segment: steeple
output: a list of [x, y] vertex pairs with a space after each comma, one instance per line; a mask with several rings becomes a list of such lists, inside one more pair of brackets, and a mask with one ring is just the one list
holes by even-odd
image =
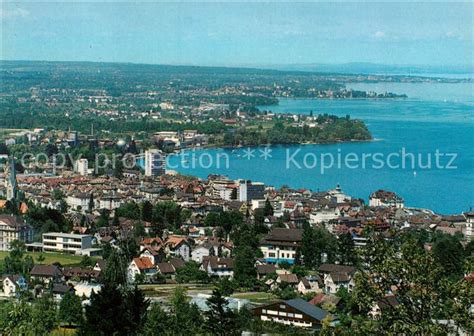
[[5, 178], [6, 198], [7, 200], [11, 200], [16, 198], [17, 190], [17, 185], [15, 167], [15, 161], [13, 157], [12, 158], [11, 156], [10, 161], [5, 170]]

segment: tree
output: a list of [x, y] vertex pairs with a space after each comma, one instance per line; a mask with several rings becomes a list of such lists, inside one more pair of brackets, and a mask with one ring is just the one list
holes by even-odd
[[264, 211], [264, 215], [267, 216], [273, 216], [274, 212], [274, 210], [268, 198], [267, 198], [265, 202]]
[[113, 286], [125, 285], [126, 281], [126, 261], [120, 254], [116, 249], [113, 249], [110, 254], [107, 260], [106, 267], [104, 273], [104, 282], [110, 284]]
[[171, 329], [170, 321], [171, 323], [171, 317], [161, 308], [161, 304], [157, 303], [154, 303], [151, 308], [147, 315], [145, 323], [143, 329], [143, 334], [146, 336], [163, 335], [167, 335], [168, 331], [169, 333]]
[[126, 316], [124, 308], [124, 304], [122, 295], [119, 289], [113, 284], [107, 282], [98, 293], [92, 293], [90, 300], [90, 305], [86, 306], [85, 311], [85, 321], [83, 325], [83, 332], [87, 335], [98, 335], [105, 336], [117, 334], [120, 335], [125, 335], [126, 325]]
[[204, 313], [207, 319], [206, 328], [212, 335], [226, 335], [234, 329], [235, 325], [234, 319], [235, 317], [232, 311], [227, 308], [228, 302], [222, 295], [219, 289], [214, 289], [211, 297], [207, 300], [207, 304], [210, 309]]
[[170, 329], [172, 335], [185, 335], [200, 334], [203, 324], [203, 320], [198, 307], [194, 304], [190, 304], [188, 301], [186, 291], [183, 287], [176, 287], [170, 300], [171, 306], [171, 311], [173, 315], [171, 328]]
[[19, 273], [25, 275], [27, 275], [34, 264], [33, 258], [26, 254], [26, 249], [25, 244], [21, 241], [16, 240], [10, 243], [10, 250], [9, 254], [5, 257], [4, 261], [4, 265], [5, 273], [10, 274], [15, 274]]
[[114, 171], [113, 172], [113, 176], [116, 178], [121, 180], [123, 177], [123, 164], [121, 160], [117, 160], [115, 163]]
[[88, 212], [92, 212], [94, 208], [94, 196], [92, 192], [89, 197], [88, 210]]
[[80, 267], [85, 268], [92, 266], [95, 264], [94, 260], [90, 257], [86, 255], [84, 255], [81, 259], [80, 263]]
[[141, 210], [139, 205], [135, 202], [128, 202], [115, 210], [115, 212], [119, 217], [123, 217], [134, 220], [140, 220], [142, 213], [141, 215]]
[[8, 155], [10, 154], [8, 149], [6, 145], [4, 143], [0, 143], [0, 155]]
[[337, 254], [338, 260], [340, 264], [351, 265], [356, 264], [357, 260], [357, 256], [355, 250], [354, 242], [350, 233], [348, 232], [342, 234], [338, 236], [337, 245]]
[[304, 229], [302, 237], [301, 254], [303, 255], [304, 265], [309, 268], [315, 268], [318, 262], [319, 258], [317, 249], [315, 243], [314, 245], [315, 236], [313, 228], [309, 224], [305, 224], [303, 229]]
[[136, 221], [134, 225], [134, 231], [133, 233], [135, 238], [141, 238], [145, 236], [146, 232], [145, 233], [145, 228], [143, 222], [139, 221]]
[[143, 221], [150, 222], [153, 220], [153, 208], [152, 204], [148, 201], [144, 201], [141, 208], [141, 218]]
[[52, 157], [51, 156], [58, 153], [58, 149], [56, 145], [52, 144], [48, 144], [45, 148], [45, 152], [48, 157]]
[[442, 267], [446, 276], [451, 276], [458, 278], [462, 277], [463, 271], [463, 266], [465, 254], [463, 247], [460, 243], [459, 240], [452, 236], [447, 234], [444, 234], [439, 237], [436, 237], [433, 244], [433, 254], [437, 261]]
[[81, 300], [79, 297], [72, 292], [67, 292], [63, 297], [59, 305], [59, 311], [58, 318], [63, 322], [67, 323], [68, 326], [75, 325], [81, 325], [83, 320], [83, 314]]
[[120, 289], [118, 287], [106, 282], [100, 291], [91, 295], [90, 305], [86, 306], [85, 315], [86, 319], [83, 325], [83, 332], [87, 335], [136, 335], [140, 333], [145, 320], [145, 316], [149, 303], [144, 297], [143, 293], [136, 287], [130, 290], [124, 288]]
[[22, 300], [8, 304], [7, 307], [7, 318], [2, 322], [2, 331], [7, 335], [27, 335], [31, 330], [31, 319], [32, 313], [30, 305]]
[[184, 267], [177, 269], [176, 274], [177, 272], [176, 280], [180, 283], [185, 283], [194, 282], [203, 283], [209, 281], [209, 277], [206, 271], [201, 270], [199, 264], [192, 260], [186, 263], [185, 263]]
[[50, 296], [45, 295], [35, 300], [32, 306], [31, 317], [31, 322], [32, 330], [35, 335], [46, 335], [50, 333], [57, 325], [57, 307], [55, 303]]
[[441, 319], [452, 319], [448, 311], [444, 308], [448, 298], [458, 302], [464, 302], [464, 298], [459, 296], [450, 298], [448, 293], [450, 286], [443, 274], [442, 268], [436, 261], [431, 252], [427, 251], [412, 239], [405, 241], [399, 246], [382, 238], [375, 237], [370, 239], [363, 250], [362, 259], [367, 268], [360, 271], [356, 276], [356, 286], [353, 296], [355, 307], [364, 317], [375, 302], [385, 302], [390, 307], [385, 296], [390, 290], [395, 292], [398, 305], [389, 309], [384, 309], [381, 316], [376, 323], [370, 323], [374, 333], [395, 334], [416, 334], [420, 335], [435, 334], [447, 334], [450, 326], [441, 324], [435, 321]]
[[145, 322], [145, 318], [146, 314], [149, 304], [149, 300], [146, 300], [143, 294], [143, 292], [139, 290], [137, 286], [132, 289], [125, 292], [124, 299], [124, 308], [126, 316], [127, 322], [127, 335], [134, 335], [139, 333], [143, 326]]
[[257, 273], [255, 265], [255, 253], [251, 246], [242, 245], [236, 248], [235, 256], [234, 277], [235, 281], [243, 287], [252, 286], [256, 279]]

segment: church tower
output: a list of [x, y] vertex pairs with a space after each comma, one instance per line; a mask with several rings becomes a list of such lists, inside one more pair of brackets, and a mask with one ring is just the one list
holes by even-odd
[[15, 163], [14, 158], [11, 158], [9, 164], [6, 166], [5, 175], [6, 200], [12, 200], [16, 198], [17, 190], [17, 185], [15, 169]]

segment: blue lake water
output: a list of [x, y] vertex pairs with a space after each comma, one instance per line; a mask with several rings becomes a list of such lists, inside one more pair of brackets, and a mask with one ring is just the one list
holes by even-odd
[[[195, 159], [176, 156], [169, 159], [169, 167], [181, 173], [205, 178], [212, 173], [225, 174], [232, 178], [245, 178], [279, 187], [285, 184], [295, 188], [309, 188], [313, 190], [333, 189], [338, 182], [346, 193], [366, 200], [371, 192], [381, 188], [395, 191], [403, 197], [407, 206], [429, 208], [439, 213], [448, 214], [469, 210], [474, 204], [474, 101], [472, 84], [409, 84], [387, 83], [383, 84], [356, 84], [349, 86], [357, 89], [405, 93], [411, 98], [403, 100], [328, 100], [282, 99], [278, 106], [259, 107], [279, 113], [309, 114], [312, 109], [314, 114], [325, 113], [361, 119], [367, 124], [376, 141], [322, 145], [270, 146], [270, 156], [264, 157], [264, 147], [253, 148], [250, 159], [243, 150], [217, 149], [188, 152], [195, 155]], [[325, 163], [329, 164], [329, 154], [335, 161], [332, 168], [321, 170], [321, 154], [326, 155]], [[375, 154], [385, 163], [383, 167], [373, 159]], [[362, 166], [363, 155], [368, 156], [365, 160], [365, 167]], [[406, 153], [403, 167], [402, 150]], [[345, 165], [344, 158], [353, 158]], [[440, 155], [436, 164], [436, 152]], [[414, 156], [416, 166], [412, 168], [413, 161]], [[428, 166], [430, 156], [432, 167]], [[341, 157], [341, 165], [336, 162]], [[359, 158], [355, 164], [354, 157]]]

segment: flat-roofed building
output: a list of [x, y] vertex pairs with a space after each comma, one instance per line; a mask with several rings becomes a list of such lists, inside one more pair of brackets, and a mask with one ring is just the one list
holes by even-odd
[[163, 154], [160, 150], [156, 149], [152, 149], [145, 152], [145, 176], [151, 177], [162, 176], [165, 172], [165, 158]]
[[67, 233], [51, 232], [43, 233], [42, 237], [43, 241], [43, 252], [59, 252], [75, 254], [81, 254], [85, 251], [92, 248], [93, 236], [89, 235], [73, 234]]

